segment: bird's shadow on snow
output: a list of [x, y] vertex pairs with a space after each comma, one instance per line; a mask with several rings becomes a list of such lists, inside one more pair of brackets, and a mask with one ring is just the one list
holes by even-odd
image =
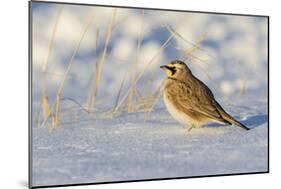
[[261, 114], [259, 115], [255, 115], [247, 117], [246, 120], [242, 121], [242, 123], [251, 128], [254, 128], [262, 125], [268, 122], [268, 114]]
[[[268, 115], [266, 114], [259, 114], [261, 115], [256, 115], [248, 116], [245, 120], [239, 121], [251, 129], [254, 128], [255, 128], [264, 124], [268, 122]], [[211, 123], [207, 125], [204, 127], [208, 127], [213, 128], [220, 127], [223, 125], [216, 123]], [[225, 125], [223, 126], [227, 126], [229, 125]]]

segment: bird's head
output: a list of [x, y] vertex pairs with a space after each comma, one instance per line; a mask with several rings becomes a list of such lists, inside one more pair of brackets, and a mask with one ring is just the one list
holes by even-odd
[[169, 64], [160, 66], [160, 68], [164, 69], [166, 73], [167, 77], [171, 78], [180, 79], [185, 77], [192, 73], [191, 72], [190, 70], [184, 62], [180, 60], [175, 60], [170, 63]]

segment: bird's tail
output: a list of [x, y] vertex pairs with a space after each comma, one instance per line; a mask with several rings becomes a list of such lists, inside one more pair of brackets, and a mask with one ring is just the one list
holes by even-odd
[[240, 127], [241, 128], [245, 129], [246, 130], [250, 130], [250, 128], [249, 128], [240, 122], [229, 116], [228, 118], [228, 116], [223, 118], [225, 119], [232, 124]]
[[217, 103], [217, 107], [222, 117], [225, 121], [237, 126], [246, 130], [250, 130], [250, 128], [249, 128], [240, 122], [236, 120], [222, 109], [220, 105]]

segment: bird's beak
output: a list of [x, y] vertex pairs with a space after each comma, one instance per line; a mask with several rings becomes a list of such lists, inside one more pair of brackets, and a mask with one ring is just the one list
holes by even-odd
[[160, 67], [160, 68], [165, 70], [167, 76], [170, 77], [171, 76], [176, 72], [175, 67], [171, 67], [167, 65], [163, 65], [161, 66]]
[[168, 66], [169, 65], [163, 65], [159, 67], [162, 69], [167, 70], [168, 70], [172, 72], [175, 70], [173, 68]]
[[163, 65], [159, 67], [162, 69], [168, 69], [170, 68], [166, 65]]

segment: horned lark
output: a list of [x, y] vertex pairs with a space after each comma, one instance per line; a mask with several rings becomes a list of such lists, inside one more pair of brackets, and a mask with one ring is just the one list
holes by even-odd
[[222, 123], [232, 124], [240, 127], [244, 129], [249, 130], [250, 129], [235, 119], [227, 113], [224, 110], [215, 99], [213, 94], [209, 88], [205, 84], [195, 77], [185, 63], [179, 60], [173, 60], [170, 64], [159, 67], [165, 69], [167, 77], [164, 82], [163, 96], [166, 107], [171, 115], [175, 119], [182, 124], [190, 126], [190, 130], [194, 127], [199, 127], [211, 121]]

